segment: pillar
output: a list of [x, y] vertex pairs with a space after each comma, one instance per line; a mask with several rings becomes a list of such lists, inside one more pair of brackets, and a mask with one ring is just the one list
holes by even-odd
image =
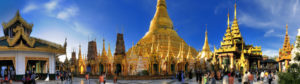
[[230, 56], [230, 69], [233, 69], [233, 56]]
[[223, 66], [222, 61], [223, 60], [221, 56], [219, 58], [219, 63], [220, 61], [219, 66], [219, 68], [220, 66], [222, 70], [223, 69], [222, 64]]
[[282, 70], [282, 66], [280, 60], [278, 63], [279, 65], [279, 72], [282, 72], [281, 68]]
[[258, 60], [258, 61], [257, 65], [258, 63], [257, 68], [260, 69], [260, 60]]
[[285, 60], [285, 71], [287, 71], [288, 67], [288, 60]]

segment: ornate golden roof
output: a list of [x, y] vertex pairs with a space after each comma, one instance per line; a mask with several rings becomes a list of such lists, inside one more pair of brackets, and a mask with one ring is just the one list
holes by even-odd
[[[27, 23], [20, 15], [18, 11], [15, 17], [11, 20], [10, 20], [8, 24], [3, 24], [4, 32], [5, 33], [11, 32], [13, 35], [4, 34], [6, 35], [4, 37], [0, 37], [0, 51], [30, 51], [47, 52], [54, 53], [58, 55], [61, 55], [66, 53], [66, 48], [67, 44], [65, 41], [64, 46], [58, 44], [43, 40], [38, 38], [30, 37], [30, 33], [27, 32], [31, 32], [32, 25], [28, 24]], [[7, 31], [6, 29], [8, 28], [12, 30], [11, 31]], [[15, 24], [17, 25], [15, 26], [11, 26]], [[13, 27], [15, 28], [12, 28]]]
[[5, 30], [14, 24], [18, 21], [24, 26], [25, 26], [25, 28], [30, 30], [30, 32], [31, 32], [33, 25], [34, 24], [28, 24], [21, 16], [19, 12], [19, 10], [17, 10], [16, 14], [13, 19], [8, 22], [9, 23], [3, 23], [5, 22], [2, 23], [3, 29], [4, 30]]
[[230, 24], [229, 11], [228, 13], [228, 17], [227, 26], [228, 24], [225, 35], [223, 38], [223, 42], [221, 42], [221, 46], [227, 47], [231, 47], [233, 44], [233, 39], [231, 38], [233, 38], [231, 33]]
[[283, 45], [283, 49], [282, 47], [279, 51], [279, 61], [286, 60], [291, 60], [291, 52], [294, 47], [291, 43], [290, 45], [290, 41], [288, 33], [288, 26], [286, 23], [286, 33]]
[[236, 7], [237, 9], [237, 4], [235, 3], [234, 17], [233, 23], [231, 29], [233, 37], [235, 40], [237, 38], [242, 39], [242, 38], [239, 28], [237, 18], [236, 16], [237, 12]]

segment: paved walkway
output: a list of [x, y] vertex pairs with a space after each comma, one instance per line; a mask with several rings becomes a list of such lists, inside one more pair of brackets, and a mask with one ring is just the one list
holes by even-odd
[[[193, 79], [185, 79], [185, 83], [182, 83], [176, 80], [169, 79], [159, 80], [118, 80], [118, 84], [197, 84], [195, 76]], [[96, 79], [85, 80], [84, 78], [74, 78], [72, 82], [68, 81], [64, 81], [62, 82], [58, 80], [54, 81], [45, 81], [39, 80], [38, 79], [37, 84], [99, 84], [98, 80]], [[113, 84], [113, 80], [107, 80], [106, 84]], [[215, 82], [218, 84], [222, 84], [222, 81], [220, 80]], [[268, 83], [264, 83], [254, 82], [254, 84], [266, 84]], [[13, 84], [23, 84], [20, 82], [13, 82]], [[235, 79], [235, 84], [242, 84], [236, 80]], [[273, 84], [277, 84], [274, 80], [272, 83]]]

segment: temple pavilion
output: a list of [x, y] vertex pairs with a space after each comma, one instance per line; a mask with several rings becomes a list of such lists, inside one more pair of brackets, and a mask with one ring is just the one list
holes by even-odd
[[49, 73], [50, 75], [50, 79], [54, 79], [55, 75], [56, 60], [55, 58], [58, 56], [63, 55], [66, 53], [66, 42], [63, 46], [59, 44], [33, 37], [30, 36], [31, 33], [33, 28], [33, 24], [30, 24], [25, 21], [21, 16], [18, 10], [17, 12], [13, 19], [12, 19], [8, 22], [2, 24], [3, 28], [4, 36], [0, 38], [0, 63], [1, 71], [4, 70], [10, 70], [15, 72], [17, 81], [18, 80], [22, 80], [21, 79], [26, 73], [30, 71], [34, 72], [38, 74], [45, 74]]
[[247, 71], [252, 70], [256, 70], [260, 69], [260, 61], [262, 58], [262, 54], [261, 47], [250, 45], [246, 45], [239, 28], [237, 17], [236, 5], [235, 3], [234, 18], [233, 22], [230, 28], [229, 12], [228, 15], [228, 20], [226, 32], [221, 43], [221, 47], [215, 51], [215, 52], [218, 57], [220, 66], [219, 67], [224, 70], [229, 71], [236, 70], [242, 72], [240, 73], [244, 73]]
[[279, 49], [279, 56], [276, 60], [278, 61], [279, 65], [279, 71], [282, 72], [282, 71], [285, 72], [288, 68], [289, 63], [291, 60], [291, 51], [292, 51], [294, 47], [290, 42], [289, 36], [288, 33], [288, 25], [286, 25], [286, 33], [283, 45], [283, 48], [281, 49]]

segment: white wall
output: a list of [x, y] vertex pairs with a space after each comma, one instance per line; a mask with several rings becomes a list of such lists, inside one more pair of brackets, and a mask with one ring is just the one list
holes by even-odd
[[0, 57], [9, 57], [14, 56], [16, 61], [16, 75], [24, 75], [25, 73], [25, 57], [45, 57], [49, 58], [49, 73], [51, 74], [55, 74], [55, 54], [53, 53], [40, 52], [36, 52], [20, 51], [0, 51]]

